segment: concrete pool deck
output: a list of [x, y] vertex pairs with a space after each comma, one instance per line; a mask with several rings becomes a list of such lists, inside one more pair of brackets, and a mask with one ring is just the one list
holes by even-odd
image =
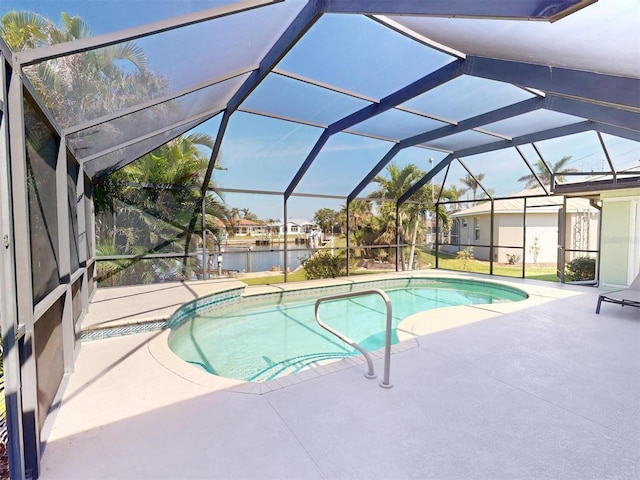
[[[411, 478], [461, 479], [478, 478], [592, 479], [640, 477], [640, 309], [605, 304], [599, 316], [594, 313], [600, 289], [434, 271], [430, 275], [506, 282], [527, 291], [531, 298], [518, 304], [447, 308], [412, 316], [400, 326], [410, 334], [391, 357], [391, 389], [380, 389], [382, 359], [375, 360], [378, 380], [366, 380], [364, 362], [324, 367], [303, 377], [252, 384], [210, 376], [166, 354], [166, 331], [136, 334], [84, 343], [53, 414], [46, 420], [41, 479], [122, 478], [126, 479]], [[158, 312], [230, 284], [217, 280], [144, 289], [139, 287], [98, 290], [82, 326], [91, 327], [125, 321], [136, 322], [166, 315]], [[295, 283], [271, 287], [251, 287], [258, 291], [295, 288]]]

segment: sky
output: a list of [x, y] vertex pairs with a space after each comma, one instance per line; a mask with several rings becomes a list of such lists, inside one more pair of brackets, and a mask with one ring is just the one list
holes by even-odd
[[[280, 63], [278, 68], [372, 98], [379, 99], [453, 60], [451, 56], [412, 41], [364, 17], [345, 15], [324, 15]], [[295, 0], [274, 6], [277, 15], [269, 21], [259, 10], [246, 13], [242, 23], [232, 16], [216, 21], [214, 30], [206, 23], [136, 41], [148, 56], [151, 68], [169, 78], [172, 90], [176, 91], [232, 70], [257, 63], [274, 37], [288, 22], [304, 2]], [[284, 192], [322, 132], [321, 128], [236, 111], [229, 123], [222, 146], [221, 166], [226, 169], [214, 171], [214, 182], [222, 188]], [[95, 34], [106, 33], [173, 16], [177, 13], [189, 13], [232, 2], [196, 0], [83, 0], [4, 0], [0, 5], [0, 15], [12, 9], [34, 10], [56, 21], [61, 11], [81, 16]], [[342, 133], [332, 137], [295, 189], [296, 193], [348, 196], [367, 172], [395, 145], [392, 141]], [[327, 125], [367, 105], [367, 101], [293, 80], [280, 75], [270, 74], [244, 103], [244, 108], [266, 111], [320, 125]], [[454, 121], [458, 121], [532, 97], [531, 93], [511, 85], [465, 76], [408, 101], [405, 106]], [[499, 197], [521, 191], [525, 185], [517, 179], [530, 173], [515, 148], [464, 158], [463, 162], [475, 175], [484, 174], [484, 184]], [[608, 166], [599, 140], [594, 131], [538, 143], [541, 155], [551, 164], [566, 156], [572, 157], [567, 166], [582, 171], [597, 171]], [[356, 126], [352, 130], [379, 136], [407, 137], [446, 125], [442, 122], [399, 111], [390, 111]], [[546, 111], [538, 111], [485, 128], [511, 137], [525, 133], [535, 125], [561, 126], [576, 122], [577, 118]], [[282, 196], [226, 193], [224, 198], [231, 207], [248, 208], [262, 219], [283, 218], [284, 209]], [[288, 217], [310, 219], [319, 208], [341, 209], [344, 199], [292, 197], [288, 204]], [[617, 169], [639, 167], [640, 149], [637, 143], [605, 135], [604, 140], [610, 152], [614, 152]], [[400, 166], [413, 163], [426, 172], [447, 154], [440, 150], [411, 147], [403, 150], [393, 161]], [[445, 149], [497, 140], [475, 131], [432, 142], [432, 146]], [[446, 186], [462, 186], [460, 179], [467, 173], [459, 164], [451, 169]], [[219, 116], [196, 128], [215, 137], [220, 121]], [[525, 157], [534, 164], [538, 154], [530, 147], [522, 147]], [[360, 194], [365, 196], [377, 187], [373, 183]]]

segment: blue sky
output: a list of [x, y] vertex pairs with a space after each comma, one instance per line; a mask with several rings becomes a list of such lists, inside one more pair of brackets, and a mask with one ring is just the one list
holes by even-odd
[[[450, 56], [416, 43], [364, 17], [334, 15], [323, 17], [279, 64], [278, 68], [370, 97], [381, 98], [453, 60]], [[216, 30], [203, 24], [137, 41], [148, 56], [152, 69], [168, 76], [175, 91], [236, 68], [245, 67], [259, 61], [274, 34], [296, 13], [286, 3], [275, 7], [280, 13], [271, 23], [264, 21], [258, 9], [246, 15], [251, 18], [249, 31], [237, 31], [241, 24], [231, 16], [216, 22]], [[225, 188], [277, 191], [285, 189], [321, 132], [320, 128], [237, 112], [230, 122], [222, 147], [222, 164], [227, 170], [214, 172], [214, 181]], [[61, 11], [82, 17], [96, 35], [172, 16], [213, 7], [230, 1], [147, 0], [71, 1], [4, 0], [0, 6], [0, 14], [13, 9], [34, 10], [58, 22]], [[339, 133], [330, 140], [298, 186], [296, 192], [346, 196], [392, 146], [393, 142]], [[272, 74], [256, 90], [243, 106], [327, 125], [367, 105], [365, 101]], [[510, 85], [464, 76], [408, 102], [405, 106], [457, 121], [532, 97], [530, 93]], [[529, 173], [515, 149], [462, 159], [475, 174], [484, 173], [486, 186], [500, 196], [517, 192], [525, 186], [516, 179]], [[550, 164], [565, 156], [572, 156], [569, 167], [585, 171], [600, 170], [606, 163], [596, 133], [590, 132], [538, 144], [542, 154]], [[446, 124], [393, 110], [352, 129], [380, 136], [384, 134], [403, 138]], [[283, 214], [282, 198], [274, 196], [226, 194], [225, 198], [231, 207], [248, 208], [262, 218], [281, 218]], [[513, 136], [522, 134], [536, 124], [564, 125], [578, 120], [539, 110], [520, 119], [493, 125], [494, 131]], [[289, 217], [311, 218], [316, 210], [325, 207], [339, 209], [344, 202], [340, 200], [293, 197], [289, 203]], [[637, 143], [605, 136], [606, 147], [616, 153], [616, 168], [638, 167], [639, 150]], [[424, 170], [430, 168], [429, 157], [439, 162], [447, 153], [410, 147], [395, 158], [396, 164], [414, 163]], [[217, 117], [197, 129], [215, 136], [220, 121]], [[456, 165], [446, 183], [461, 186], [459, 180], [466, 172]], [[482, 134], [470, 132], [458, 136], [458, 142], [475, 142]], [[533, 162], [538, 158], [532, 148], [523, 147], [527, 159]], [[446, 149], [455, 144], [445, 138], [433, 144]], [[375, 185], [366, 188], [362, 196], [372, 191]], [[176, 48], [166, 49], [166, 41]]]

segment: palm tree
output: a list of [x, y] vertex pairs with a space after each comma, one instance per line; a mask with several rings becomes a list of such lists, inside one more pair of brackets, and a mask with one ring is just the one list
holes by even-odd
[[484, 173], [478, 173], [475, 177], [470, 174], [468, 174], [463, 178], [459, 180], [467, 187], [465, 191], [471, 190], [473, 193], [473, 206], [475, 206], [477, 197], [477, 190], [480, 186], [480, 182], [484, 179], [485, 175]]
[[[451, 185], [450, 187], [441, 191], [440, 196], [452, 202], [457, 202], [464, 194], [467, 190], [464, 188], [460, 188], [455, 185]], [[459, 210], [458, 204], [454, 204], [453, 209], [455, 211]]]
[[232, 235], [236, 234], [235, 233], [235, 227], [240, 219], [240, 214], [241, 210], [238, 208], [234, 207], [229, 210], [229, 220], [231, 232]]
[[[137, 254], [169, 250], [174, 252], [193, 251], [198, 241], [193, 238], [192, 233], [202, 231], [202, 209], [200, 187], [209, 157], [200, 147], [212, 148], [213, 140], [208, 134], [192, 133], [173, 140], [111, 175], [95, 188], [97, 225], [96, 232], [98, 242], [108, 249], [105, 243], [110, 238], [115, 246], [117, 236], [123, 237], [120, 253], [130, 253], [133, 246], [138, 249]], [[226, 209], [223, 204], [223, 199], [211, 183], [209, 192], [205, 197], [205, 221], [207, 230], [216, 230], [215, 218], [227, 218]], [[153, 262], [158, 270], [175, 268], [175, 262]], [[183, 262], [182, 272], [185, 277], [191, 269], [186, 258]], [[204, 232], [202, 244], [206, 245]]]
[[[81, 120], [88, 120], [132, 105], [152, 96], [161, 96], [167, 89], [166, 79], [149, 72], [147, 58], [142, 49], [133, 42], [124, 42], [113, 45], [39, 63], [25, 69], [26, 74], [46, 105], [53, 113], [60, 126], [65, 128]], [[92, 36], [90, 28], [80, 17], [62, 13], [60, 27], [41, 15], [27, 11], [15, 11], [5, 14], [0, 21], [0, 34], [12, 51], [17, 51], [72, 41]]]
[[[370, 222], [372, 214], [372, 203], [366, 200], [353, 200], [349, 206], [349, 229], [352, 231], [357, 231], [367, 226]], [[340, 213], [344, 215], [345, 225], [346, 228], [346, 202], [342, 207]]]
[[49, 44], [48, 39], [48, 32], [53, 26], [50, 20], [36, 13], [27, 11], [13, 11], [5, 14], [0, 21], [0, 35], [12, 51], [16, 51], [41, 47]]
[[[566, 181], [566, 176], [562, 175], [562, 173], [578, 171], [574, 168], [567, 168], [566, 164], [571, 160], [572, 156], [565, 156], [550, 166], [551, 173], [542, 159], [538, 158], [535, 164], [538, 177], [545, 186], [551, 185], [552, 171], [555, 175], [555, 179], [561, 182]], [[517, 180], [520, 182], [522, 181], [527, 182], [524, 188], [529, 189], [538, 187], [539, 184], [535, 174], [523, 175]]]
[[[401, 168], [392, 163], [385, 169], [389, 177], [378, 175], [372, 180], [379, 184], [380, 188], [370, 194], [371, 198], [382, 198], [396, 201], [426, 174], [414, 164], [408, 164]], [[415, 252], [415, 244], [422, 214], [426, 210], [431, 197], [429, 188], [425, 186], [418, 190], [411, 198], [412, 203], [406, 203], [401, 207], [397, 221], [401, 242], [404, 242], [404, 226], [412, 232], [412, 236], [409, 260], [409, 268], [411, 268], [413, 256]], [[395, 207], [395, 202], [383, 202], [378, 205], [378, 212], [387, 224], [378, 226], [384, 227], [377, 240], [383, 243], [390, 243], [390, 239], [395, 237], [394, 225], [396, 220]], [[401, 265], [405, 268], [404, 257]], [[400, 250], [403, 258], [405, 250]]]

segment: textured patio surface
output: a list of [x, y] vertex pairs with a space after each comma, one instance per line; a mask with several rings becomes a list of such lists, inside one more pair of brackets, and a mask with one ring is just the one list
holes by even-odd
[[515, 280], [533, 296], [523, 309], [496, 306], [492, 308], [445, 309], [436, 315], [415, 316], [403, 323], [408, 332], [419, 335], [391, 356], [391, 389], [380, 388], [382, 360], [375, 360], [378, 380], [364, 379], [365, 365], [358, 363], [287, 381], [257, 385], [231, 381], [207, 382], [195, 367], [181, 372], [167, 356], [159, 355], [166, 332], [146, 333], [84, 343], [55, 413], [47, 421], [41, 479], [321, 479], [418, 478], [449, 479], [640, 479], [640, 309], [606, 304], [598, 316], [594, 312], [599, 290], [591, 287], [564, 287], [542, 282]]

